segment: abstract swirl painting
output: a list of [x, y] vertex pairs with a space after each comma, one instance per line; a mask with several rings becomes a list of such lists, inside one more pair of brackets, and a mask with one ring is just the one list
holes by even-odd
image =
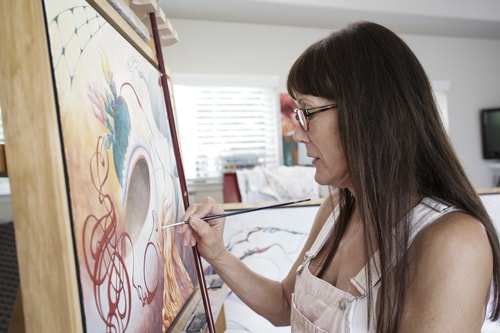
[[173, 229], [162, 229], [161, 226], [178, 221], [183, 211], [180, 183], [170, 130], [165, 101], [161, 85], [160, 72], [131, 45], [97, 12], [84, 0], [52, 0], [45, 2], [46, 16], [57, 99], [71, 209], [73, 235], [78, 265], [81, 295], [87, 332], [167, 332], [175, 319], [197, 286], [196, 268], [192, 252], [183, 248]]

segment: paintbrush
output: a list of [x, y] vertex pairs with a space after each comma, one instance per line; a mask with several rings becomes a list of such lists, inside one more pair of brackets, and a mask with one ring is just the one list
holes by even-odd
[[[271, 205], [259, 207], [248, 209], [240, 210], [227, 213], [220, 214], [208, 216], [201, 218], [202, 220], [207, 221], [221, 218], [236, 215], [252, 212], [260, 210], [285, 206], [303, 202], [311, 200], [309, 199], [301, 199], [303, 200], [299, 200]], [[162, 225], [162, 229], [164, 228], [168, 228], [176, 226], [185, 224], [189, 224], [189, 221], [182, 221], [180, 222], [179, 222], [163, 226]]]

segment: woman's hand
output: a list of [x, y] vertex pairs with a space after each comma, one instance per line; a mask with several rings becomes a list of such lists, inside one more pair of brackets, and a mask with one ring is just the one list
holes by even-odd
[[201, 204], [190, 205], [180, 220], [189, 221], [189, 224], [179, 226], [177, 232], [182, 236], [182, 244], [185, 246], [193, 246], [197, 245], [200, 255], [210, 263], [221, 255], [226, 249], [223, 240], [223, 234], [225, 218], [206, 221], [201, 220], [203, 217], [225, 213], [212, 197], [206, 197]]

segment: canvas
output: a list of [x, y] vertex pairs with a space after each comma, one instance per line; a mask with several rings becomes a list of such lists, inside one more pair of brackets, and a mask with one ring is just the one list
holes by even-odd
[[[288, 273], [306, 241], [316, 213], [319, 207], [317, 204], [297, 207], [281, 208], [275, 208], [257, 212], [228, 217], [225, 224], [224, 241], [228, 250], [237, 257], [250, 269], [272, 280], [281, 281]], [[230, 293], [224, 304], [227, 327], [225, 333], [290, 333], [290, 326], [276, 327], [263, 317], [259, 315], [242, 302], [234, 293]], [[210, 266], [206, 268], [209, 272], [214, 268]]]
[[161, 226], [178, 221], [183, 212], [180, 183], [169, 124], [173, 120], [167, 118], [166, 105], [161, 85], [161, 73], [84, 0], [45, 0], [45, 8], [63, 148], [75, 247], [86, 332], [164, 332], [168, 330], [197, 286], [196, 267], [192, 251], [182, 247], [173, 229], [162, 229]]

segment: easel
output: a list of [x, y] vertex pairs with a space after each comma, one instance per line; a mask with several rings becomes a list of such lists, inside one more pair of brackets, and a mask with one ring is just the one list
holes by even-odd
[[[21, 0], [11, 3], [2, 1], [0, 5], [0, 17], [4, 50], [0, 54], [0, 96], [6, 145], [0, 148], [0, 175], [8, 175], [11, 187], [20, 278], [20, 288], [8, 332], [83, 332], [82, 308], [79, 295], [77, 266], [75, 260], [65, 175], [58, 116], [54, 111], [57, 107], [54, 92], [54, 85], [48, 48], [42, 1]], [[101, 9], [101, 15], [114, 21], [119, 27], [120, 32], [152, 63], [157, 63], [156, 50], [142, 40], [113, 9], [106, 0], [88, 1]]]

